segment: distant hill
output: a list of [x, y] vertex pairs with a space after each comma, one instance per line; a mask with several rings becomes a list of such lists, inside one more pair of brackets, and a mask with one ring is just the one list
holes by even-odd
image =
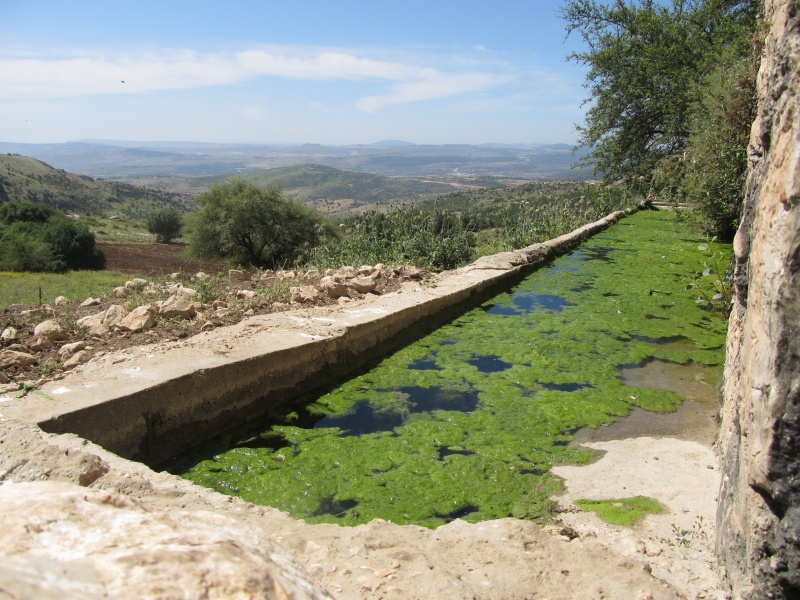
[[116, 215], [139, 219], [144, 218], [152, 211], [161, 208], [172, 207], [182, 212], [193, 209], [193, 201], [190, 195], [150, 189], [124, 183], [94, 179], [84, 175], [79, 175], [55, 168], [37, 159], [13, 154], [0, 154], [0, 204], [15, 201], [27, 201], [45, 204], [64, 212], [84, 215], [107, 216]]
[[34, 157], [67, 171], [111, 179], [125, 179], [143, 177], [194, 177], [243, 173], [275, 168], [314, 164], [355, 172], [404, 177], [434, 177], [455, 179], [486, 176], [525, 180], [587, 179], [593, 177], [591, 169], [572, 169], [572, 165], [581, 159], [581, 154], [573, 155], [570, 146], [565, 144], [485, 144], [479, 145], [457, 144], [427, 145], [391, 140], [366, 145], [328, 146], [317, 144], [288, 145], [224, 144], [181, 142], [91, 141], [56, 144], [24, 144], [0, 142], [0, 152], [21, 154]]

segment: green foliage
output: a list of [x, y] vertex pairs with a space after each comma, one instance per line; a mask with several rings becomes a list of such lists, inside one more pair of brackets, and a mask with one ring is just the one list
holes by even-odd
[[320, 267], [335, 267], [346, 265], [386, 263], [391, 264], [412, 264], [433, 269], [451, 269], [469, 261], [475, 244], [473, 231], [458, 216], [444, 211], [426, 211], [411, 207], [400, 207], [387, 214], [371, 211], [347, 220], [342, 226], [343, 230], [339, 236], [326, 236], [318, 247], [308, 254], [307, 263]]
[[584, 510], [596, 512], [601, 519], [612, 524], [626, 526], [631, 526], [642, 520], [648, 514], [660, 514], [664, 509], [658, 501], [650, 497], [636, 496], [636, 497], [602, 500], [576, 500], [575, 504]]
[[622, 180], [632, 189], [642, 192], [655, 191], [668, 199], [691, 197], [705, 232], [730, 240], [736, 225], [741, 199], [741, 181], [746, 163], [747, 134], [753, 117], [754, 83], [751, 36], [755, 29], [759, 0], [673, 0], [667, 4], [652, 0], [621, 0], [608, 4], [593, 0], [567, 0], [562, 11], [569, 32], [578, 31], [590, 48], [569, 58], [589, 66], [587, 82], [589, 108], [578, 145], [592, 149], [583, 163], [594, 167], [607, 181]]
[[75, 300], [82, 300], [88, 297], [96, 297], [108, 294], [110, 289], [123, 284], [126, 280], [131, 279], [130, 275], [116, 272], [102, 271], [75, 271], [67, 273], [22, 272], [0, 272], [0, 308], [13, 304], [37, 305], [39, 301], [39, 289], [41, 288], [43, 301], [51, 304], [56, 297], [62, 295]]
[[67, 218], [50, 208], [31, 203], [7, 203], [0, 207], [0, 270], [9, 271], [39, 271], [62, 272], [68, 269], [102, 269], [105, 264], [105, 257], [102, 251], [95, 247], [95, 238], [86, 225]]
[[329, 226], [320, 215], [282, 197], [277, 189], [264, 190], [241, 179], [232, 179], [225, 183], [213, 185], [196, 199], [202, 210], [193, 217], [189, 239], [189, 251], [199, 258], [226, 257], [239, 264], [258, 266], [279, 267], [296, 259], [302, 253], [315, 245]]
[[159, 243], [171, 243], [175, 238], [179, 236], [183, 225], [181, 215], [175, 208], [165, 208], [153, 212], [148, 216], [147, 223], [147, 230], [151, 233], [156, 235], [156, 238]]

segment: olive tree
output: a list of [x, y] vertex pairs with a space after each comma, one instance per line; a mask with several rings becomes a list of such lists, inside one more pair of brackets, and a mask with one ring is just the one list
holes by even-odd
[[175, 238], [179, 236], [183, 225], [181, 215], [175, 208], [164, 208], [155, 211], [148, 216], [147, 223], [147, 228], [150, 233], [155, 234], [158, 242], [170, 244]]
[[199, 258], [225, 257], [236, 263], [262, 267], [277, 267], [293, 261], [305, 250], [318, 243], [320, 233], [329, 226], [321, 216], [283, 197], [277, 188], [264, 189], [240, 179], [233, 179], [224, 183], [212, 185], [195, 200], [201, 209], [193, 216], [189, 238], [189, 251]]

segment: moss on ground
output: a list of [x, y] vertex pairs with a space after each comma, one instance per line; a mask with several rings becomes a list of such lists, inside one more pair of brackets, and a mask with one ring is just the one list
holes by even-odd
[[552, 507], [548, 497], [560, 491], [561, 481], [548, 473], [554, 463], [584, 463], [592, 458], [591, 452], [567, 446], [577, 428], [602, 426], [628, 414], [631, 405], [658, 412], [672, 411], [683, 400], [671, 391], [627, 386], [621, 378], [621, 368], [654, 360], [722, 366], [726, 321], [697, 302], [696, 292], [687, 289], [690, 275], [702, 266], [705, 254], [690, 231], [670, 213], [646, 212], [631, 216], [582, 245], [578, 250], [529, 275], [522, 283], [336, 387], [300, 401], [255, 435], [238, 435], [233, 448], [209, 451], [181, 474], [199, 484], [261, 504], [273, 506], [309, 521], [355, 525], [375, 518], [434, 527], [458, 517], [471, 521], [508, 517], [543, 519]]
[[633, 526], [649, 514], [659, 514], [664, 510], [660, 503], [653, 498], [642, 496], [627, 498], [599, 500], [576, 500], [575, 504], [584, 510], [596, 512], [602, 520], [612, 524], [624, 526]]

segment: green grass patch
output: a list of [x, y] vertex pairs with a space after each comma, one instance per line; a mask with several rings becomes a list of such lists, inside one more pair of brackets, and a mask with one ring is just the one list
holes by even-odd
[[643, 496], [636, 497], [604, 500], [576, 500], [575, 504], [583, 510], [596, 512], [601, 519], [611, 524], [625, 526], [632, 526], [639, 522], [648, 514], [659, 514], [665, 510], [658, 501], [652, 498]]
[[75, 271], [62, 274], [0, 272], [0, 307], [6, 307], [12, 304], [39, 305], [41, 291], [41, 300], [43, 304], [52, 303], [56, 297], [61, 296], [80, 301], [90, 296], [106, 295], [115, 287], [122, 284], [132, 276], [118, 272], [100, 271]]

